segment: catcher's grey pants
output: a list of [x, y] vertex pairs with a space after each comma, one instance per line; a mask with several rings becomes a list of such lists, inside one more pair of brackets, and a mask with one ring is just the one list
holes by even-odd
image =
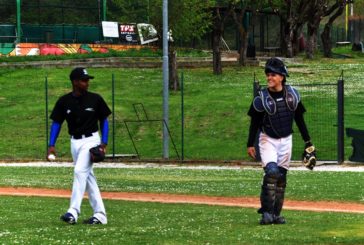
[[81, 206], [82, 200], [84, 196], [85, 190], [88, 193], [89, 201], [94, 213], [93, 216], [94, 216], [102, 222], [100, 223], [106, 224], [107, 220], [105, 208], [102, 199], [101, 194], [94, 175], [93, 170], [93, 165], [90, 160], [90, 156], [89, 149], [100, 144], [100, 137], [97, 131], [92, 136], [79, 139], [71, 139], [71, 151], [73, 159], [74, 165], [74, 176], [71, 200], [70, 203], [70, 207], [68, 211], [77, 219], [81, 211]]
[[259, 136], [259, 149], [261, 158], [262, 166], [265, 167], [268, 163], [273, 162], [277, 163], [278, 166], [284, 168], [288, 170], [292, 152], [292, 135], [285, 137], [277, 139], [269, 137], [266, 133], [261, 132]]

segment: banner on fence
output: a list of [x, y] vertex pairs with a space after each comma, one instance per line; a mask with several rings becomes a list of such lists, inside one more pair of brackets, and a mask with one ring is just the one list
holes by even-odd
[[102, 22], [102, 26], [103, 36], [105, 37], [118, 38], [119, 36], [118, 24], [117, 22], [103, 21]]
[[134, 43], [138, 43], [138, 36], [136, 30], [136, 25], [134, 24], [121, 24], [119, 25], [120, 35], [120, 40], [123, 42]]

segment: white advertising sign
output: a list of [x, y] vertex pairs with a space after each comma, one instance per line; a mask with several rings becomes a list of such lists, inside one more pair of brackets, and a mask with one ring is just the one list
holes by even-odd
[[102, 21], [102, 25], [103, 35], [105, 37], [109, 37], [118, 38], [119, 36], [118, 22], [116, 22]]

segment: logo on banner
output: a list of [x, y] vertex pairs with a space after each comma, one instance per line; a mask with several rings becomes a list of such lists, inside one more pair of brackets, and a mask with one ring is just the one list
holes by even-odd
[[139, 42], [138, 41], [138, 36], [136, 32], [136, 26], [132, 24], [120, 24], [119, 28], [120, 32], [120, 38], [122, 42], [135, 43]]

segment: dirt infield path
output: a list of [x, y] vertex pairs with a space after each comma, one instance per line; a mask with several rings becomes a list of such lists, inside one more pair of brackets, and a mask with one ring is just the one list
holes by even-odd
[[[146, 193], [107, 192], [102, 192], [103, 199], [148, 202], [171, 203], [202, 204], [209, 205], [230, 206], [241, 207], [258, 208], [260, 205], [259, 199], [255, 197], [222, 197], [204, 196], [190, 195], [168, 194]], [[323, 212], [335, 212], [358, 213], [364, 213], [364, 204], [351, 203], [345, 202], [332, 202], [322, 201], [318, 202], [285, 200], [284, 209], [291, 210], [299, 210]], [[0, 195], [15, 196], [29, 196], [52, 197], [56, 197], [69, 198], [71, 194], [70, 190], [58, 189], [33, 188], [13, 187], [0, 187]]]

